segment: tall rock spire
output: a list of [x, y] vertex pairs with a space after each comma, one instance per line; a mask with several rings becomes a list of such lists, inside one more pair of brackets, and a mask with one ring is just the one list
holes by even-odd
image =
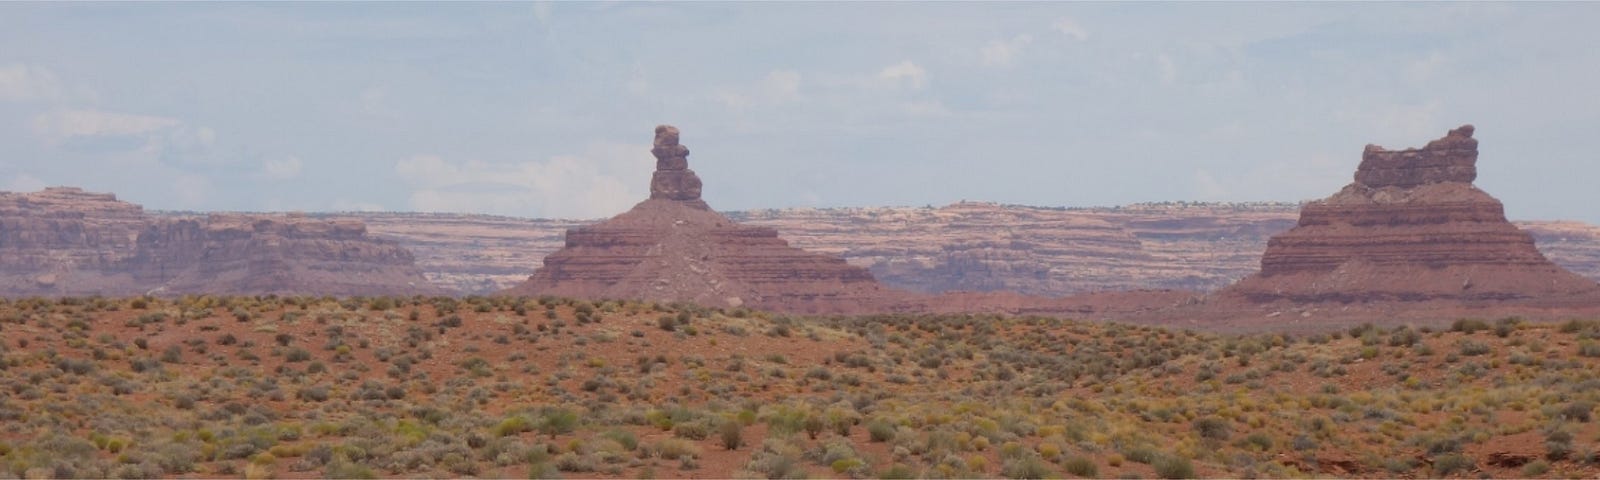
[[651, 183], [651, 199], [661, 199], [685, 202], [705, 209], [709, 208], [701, 199], [702, 183], [694, 171], [688, 169], [687, 158], [690, 149], [679, 143], [679, 129], [669, 125], [658, 125], [655, 130], [655, 136], [652, 153], [657, 159], [656, 170], [653, 175]]

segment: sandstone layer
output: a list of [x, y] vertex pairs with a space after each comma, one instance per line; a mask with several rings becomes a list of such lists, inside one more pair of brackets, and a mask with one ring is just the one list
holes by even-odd
[[114, 195], [90, 193], [74, 188], [59, 187], [31, 193], [0, 193], [0, 296], [130, 295], [157, 294], [285, 294], [330, 295], [430, 294], [444, 293], [425, 280], [409, 252], [395, 242], [371, 237], [361, 222], [317, 220], [293, 215], [254, 215], [168, 216], [148, 214], [138, 205], [117, 200]]
[[[866, 267], [884, 286], [928, 293], [1001, 288], [1047, 296], [1127, 289], [1173, 289], [1203, 291], [1217, 290], [1260, 270], [1260, 261], [1269, 238], [1298, 224], [1298, 203], [1166, 203], [1073, 209], [966, 202], [943, 207], [791, 208], [724, 212], [739, 223], [773, 228], [795, 248], [844, 257], [849, 264]], [[489, 294], [524, 282], [541, 258], [562, 248], [564, 232], [597, 220], [535, 219], [478, 215], [419, 213], [343, 213], [323, 217], [364, 221], [372, 235], [398, 242], [416, 255], [418, 265], [432, 283], [462, 294]], [[1591, 279], [1600, 279], [1600, 227], [1580, 222], [1514, 222], [1535, 237], [1539, 250], [1556, 264]], [[1097, 241], [1104, 229], [1073, 227], [1086, 219], [1111, 225], [1137, 240], [1136, 252], [1120, 239], [1115, 250]], [[966, 245], [983, 244], [985, 258], [962, 269], [952, 266]], [[993, 218], [1020, 218], [1023, 226], [1003, 229]], [[1041, 278], [1035, 273], [1043, 269], [1053, 273]]]
[[1537, 250], [1533, 237], [1507, 221], [1500, 202], [1471, 184], [1476, 177], [1477, 144], [1471, 126], [1463, 126], [1422, 148], [1393, 151], [1368, 145], [1353, 183], [1327, 199], [1306, 204], [1294, 229], [1270, 238], [1258, 272], [1224, 291], [1220, 297], [1241, 297], [1255, 303], [1286, 301], [1298, 303], [1409, 301], [1534, 301], [1555, 302], [1597, 293], [1597, 283], [1558, 267]]
[[396, 243], [368, 236], [364, 223], [347, 220], [318, 220], [299, 215], [264, 215], [214, 214], [206, 217], [162, 221], [152, 224], [139, 236], [138, 251], [132, 261], [142, 285], [160, 284], [157, 293], [270, 294], [293, 295], [388, 295], [441, 294], [445, 292], [426, 282], [411, 253]]
[[658, 160], [649, 199], [603, 223], [567, 230], [564, 248], [544, 258], [544, 264], [523, 283], [504, 292], [508, 294], [629, 299], [669, 302], [683, 301], [718, 307], [746, 306], [777, 311], [808, 313], [839, 313], [871, 310], [898, 295], [880, 287], [866, 269], [849, 265], [841, 258], [809, 252], [789, 246], [774, 229], [741, 225], [711, 210], [700, 197], [700, 180], [687, 166], [688, 149], [679, 143], [679, 131], [671, 126], [657, 127], [653, 153]]

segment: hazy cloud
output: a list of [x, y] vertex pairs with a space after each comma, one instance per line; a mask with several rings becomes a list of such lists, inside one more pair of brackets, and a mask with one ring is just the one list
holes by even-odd
[[982, 63], [987, 66], [993, 66], [1008, 67], [1013, 65], [1022, 52], [1033, 40], [1032, 35], [1020, 34], [1008, 40], [992, 40], [981, 51]]
[[50, 143], [58, 144], [77, 137], [114, 137], [141, 136], [183, 125], [181, 121], [172, 118], [90, 110], [58, 110], [36, 115], [31, 123], [34, 133]]
[[293, 156], [271, 158], [264, 161], [260, 175], [266, 178], [274, 180], [282, 180], [291, 179], [299, 176], [302, 170], [303, 164], [300, 158]]
[[905, 60], [885, 67], [879, 71], [876, 77], [881, 83], [893, 87], [907, 87], [913, 89], [921, 89], [927, 84], [927, 73], [924, 68], [909, 60]]
[[61, 99], [65, 94], [66, 90], [53, 72], [45, 68], [17, 63], [0, 65], [0, 101], [19, 102]]
[[1052, 23], [1052, 29], [1066, 36], [1079, 41], [1083, 41], [1089, 39], [1089, 33], [1071, 17], [1061, 17]]
[[582, 155], [560, 155], [546, 160], [515, 163], [492, 163], [477, 161], [449, 161], [434, 155], [419, 155], [396, 162], [394, 171], [413, 188], [409, 200], [410, 208], [420, 211], [489, 213], [507, 215], [568, 218], [596, 218], [617, 214], [648, 196], [648, 183], [653, 164], [646, 145], [603, 144], [592, 147]]

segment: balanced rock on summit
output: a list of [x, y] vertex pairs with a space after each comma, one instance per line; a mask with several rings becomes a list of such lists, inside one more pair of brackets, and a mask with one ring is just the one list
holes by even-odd
[[1473, 127], [1467, 124], [1419, 149], [1390, 150], [1368, 145], [1353, 183], [1331, 197], [1303, 205], [1297, 226], [1270, 239], [1259, 271], [1219, 293], [1225, 297], [1244, 298], [1257, 303], [1284, 300], [1299, 303], [1397, 301], [1496, 301], [1555, 302], [1597, 292], [1597, 284], [1553, 264], [1537, 250], [1532, 237], [1506, 220], [1501, 202], [1474, 186], [1478, 153]]
[[713, 211], [701, 198], [701, 181], [687, 165], [688, 148], [680, 144], [678, 128], [664, 125], [656, 128], [653, 152], [658, 164], [651, 182], [651, 196], [628, 211], [598, 224], [567, 230], [564, 248], [544, 258], [544, 264], [528, 280], [504, 292], [515, 295], [548, 295], [595, 299], [632, 299], [666, 302], [682, 301], [717, 307], [745, 306], [797, 313], [840, 313], [866, 310], [899, 293], [882, 289], [866, 269], [847, 264], [842, 258], [809, 252], [792, 247], [771, 228], [740, 225]]

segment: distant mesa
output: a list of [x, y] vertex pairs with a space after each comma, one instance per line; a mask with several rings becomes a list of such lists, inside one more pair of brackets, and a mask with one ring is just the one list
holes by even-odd
[[688, 148], [679, 143], [681, 133], [674, 126], [657, 126], [652, 153], [658, 161], [651, 182], [651, 196], [630, 210], [597, 224], [567, 230], [564, 248], [545, 257], [543, 264], [524, 282], [501, 293], [517, 295], [548, 295], [594, 299], [633, 299], [667, 302], [691, 302], [714, 307], [749, 307], [797, 313], [836, 313], [866, 311], [899, 293], [882, 288], [866, 269], [847, 264], [842, 258], [809, 252], [792, 247], [771, 228], [740, 225], [712, 210], [701, 198], [701, 181], [687, 165]]
[[1331, 197], [1303, 205], [1297, 226], [1270, 239], [1259, 272], [1220, 292], [1220, 297], [1242, 298], [1255, 303], [1285, 301], [1300, 303], [1406, 301], [1551, 301], [1596, 293], [1597, 284], [1555, 265], [1537, 250], [1532, 237], [1507, 221], [1501, 202], [1475, 187], [1478, 152], [1473, 126], [1465, 125], [1419, 149], [1390, 150], [1367, 145], [1353, 183]]
[[409, 251], [392, 242], [371, 237], [361, 222], [319, 220], [294, 215], [228, 214], [171, 217], [147, 214], [141, 206], [117, 200], [114, 195], [86, 192], [77, 188], [56, 187], [30, 193], [0, 192], [0, 296], [139, 295], [150, 293], [166, 295], [201, 294], [399, 295], [444, 293], [426, 281]]

